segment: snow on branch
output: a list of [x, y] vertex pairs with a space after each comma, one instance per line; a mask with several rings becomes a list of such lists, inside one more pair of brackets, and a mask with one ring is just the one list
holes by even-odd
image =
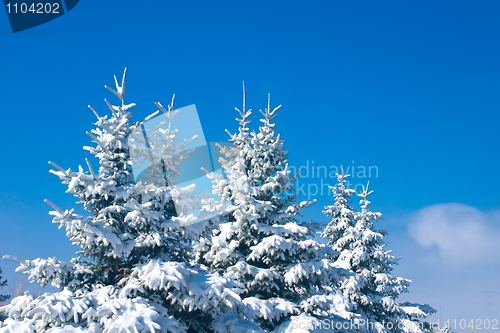
[[253, 320], [257, 319], [263, 319], [272, 322], [276, 322], [282, 318], [288, 316], [292, 314], [297, 314], [301, 312], [294, 303], [281, 298], [276, 298], [269, 300], [260, 299], [255, 297], [248, 297], [243, 300], [243, 304], [245, 305], [243, 312], [248, 318]]
[[[143, 298], [138, 297], [134, 299], [120, 297], [112, 286], [96, 286], [95, 290], [84, 295], [76, 294], [66, 289], [56, 293], [47, 293], [35, 299], [29, 294], [15, 298], [10, 304], [0, 308], [0, 311], [5, 311], [9, 317], [0, 327], [1, 332], [31, 332], [35, 329], [38, 333], [51, 327], [47, 332], [109, 332], [132, 333], [150, 333], [160, 331], [174, 333], [186, 333], [185, 327], [169, 314], [166, 309]], [[30, 330], [18, 330], [23, 327], [30, 328]]]
[[223, 277], [216, 273], [210, 273], [188, 267], [185, 263], [173, 262], [163, 262], [156, 260], [151, 260], [146, 264], [138, 266], [133, 270], [130, 281], [123, 281], [124, 285], [124, 297], [126, 293], [131, 293], [135, 287], [144, 286], [150, 290], [155, 291], [163, 290], [168, 292], [167, 300], [189, 311], [198, 309], [215, 316], [218, 310], [222, 304], [229, 309], [235, 307], [240, 301], [239, 295], [244, 287], [241, 283], [231, 280], [233, 279]]
[[307, 281], [315, 283], [319, 285], [325, 285], [330, 286], [341, 280], [345, 277], [353, 274], [346, 270], [337, 266], [334, 261], [327, 259], [322, 259], [322, 260], [302, 262], [291, 265], [288, 267], [284, 277], [286, 283], [290, 286], [302, 285], [304, 281]]
[[23, 273], [28, 275], [28, 280], [32, 283], [38, 283], [44, 287], [49, 283], [56, 288], [61, 288], [66, 285], [70, 284], [70, 281], [73, 280], [75, 269], [71, 264], [57, 260], [54, 256], [54, 258], [43, 259], [39, 258], [31, 261], [27, 260], [23, 260], [13, 256], [5, 255], [3, 259], [17, 262], [21, 265], [15, 269], [16, 273]]
[[405, 302], [400, 304], [400, 305], [403, 310], [408, 316], [410, 319], [417, 318], [423, 318], [433, 314], [437, 312], [438, 311], [431, 307], [427, 304], [421, 304], [415, 303]]

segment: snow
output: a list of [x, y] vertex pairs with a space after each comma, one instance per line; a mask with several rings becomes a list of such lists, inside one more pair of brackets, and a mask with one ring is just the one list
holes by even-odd
[[253, 297], [248, 297], [243, 300], [243, 304], [245, 305], [243, 312], [248, 318], [253, 319], [260, 318], [274, 322], [278, 321], [278, 320], [291, 314], [299, 313], [299, 310], [294, 303], [280, 298], [276, 298], [268, 300], [264, 300]]
[[[417, 304], [400, 304], [395, 300], [400, 294], [406, 292], [411, 281], [403, 278], [391, 276], [392, 266], [398, 262], [391, 252], [384, 249], [386, 243], [382, 240], [387, 231], [374, 229], [377, 221], [382, 218], [381, 214], [370, 210], [371, 202], [366, 198], [374, 192], [368, 190], [368, 185], [359, 194], [361, 211], [357, 212], [350, 205], [350, 197], [356, 192], [345, 186], [347, 175], [343, 174], [337, 174], [338, 184], [331, 188], [334, 195], [335, 204], [325, 207], [324, 213], [332, 219], [321, 235], [328, 240], [329, 247], [339, 252], [334, 266], [350, 270], [354, 273], [343, 280], [337, 289], [337, 293], [342, 293], [349, 301], [345, 309], [353, 310], [359, 316], [356, 320], [373, 322], [380, 326], [379, 331], [387, 331], [381, 323], [385, 322], [402, 323], [410, 323], [417, 318], [424, 318], [433, 311], [429, 307], [425, 313]], [[301, 274], [306, 274], [304, 270]]]
[[145, 287], [153, 291], [159, 291], [164, 290], [168, 292], [167, 300], [174, 304], [179, 304], [190, 311], [197, 309], [215, 315], [221, 305], [232, 308], [239, 304], [240, 299], [239, 294], [244, 286], [240, 283], [228, 278], [223, 277], [216, 273], [209, 273], [199, 268], [197, 270], [191, 267], [187, 267], [185, 263], [171, 262], [161, 262], [157, 260], [151, 260], [147, 264], [137, 266], [131, 274], [131, 278], [124, 281], [124, 287], [121, 296], [126, 296], [131, 295], [133, 290], [140, 289]]
[[102, 332], [155, 332], [160, 329], [160, 321], [164, 330], [169, 327], [171, 332], [186, 332], [181, 324], [168, 314], [166, 309], [150, 303], [146, 299], [139, 297], [132, 298], [120, 297], [112, 286], [97, 286], [93, 291], [79, 296], [67, 289], [52, 294], [48, 293], [36, 298], [28, 294], [15, 298], [9, 305], [2, 307], [0, 311], [5, 311], [9, 317], [0, 327], [0, 332], [5, 333], [17, 330], [31, 332], [39, 331], [46, 325], [55, 328], [53, 332], [61, 332], [67, 328], [77, 332], [89, 332], [91, 328], [103, 327]]
[[214, 322], [214, 328], [216, 332], [221, 333], [261, 333], [265, 331], [261, 328], [257, 324], [253, 322], [240, 317], [231, 312], [226, 312], [218, 315]]
[[[198, 193], [194, 184], [180, 186], [176, 182], [180, 175], [179, 165], [195, 151], [187, 148], [196, 135], [188, 140], [176, 141], [175, 117], [180, 113], [171, 104], [165, 107], [157, 101], [158, 110], [142, 122], [132, 122], [131, 109], [136, 105], [124, 103], [126, 70], [120, 86], [115, 76], [115, 89], [105, 87], [122, 102], [116, 106], [105, 100], [113, 116], [101, 116], [90, 106], [97, 119], [95, 129], [87, 133], [96, 145], [84, 148], [99, 160], [99, 169], [95, 171], [89, 160], [75, 172], [50, 162], [52, 174], [56, 175], [87, 212], [86, 216], [76, 214], [74, 209], [62, 209], [48, 199], [53, 220], [79, 250], [69, 264], [55, 258], [27, 260], [3, 256], [20, 264], [16, 271], [28, 275], [29, 280], [44, 286], [50, 283], [60, 290], [35, 297], [29, 293], [19, 296], [0, 308], [8, 317], [0, 323], [0, 333], [63, 333], [125, 333], [188, 332], [248, 333], [255, 332], [291, 333], [348, 331], [345, 324], [370, 320], [413, 324], [435, 312], [430, 306], [410, 303], [398, 304], [396, 297], [407, 290], [410, 280], [391, 276], [393, 265], [398, 261], [384, 247], [385, 231], [374, 229], [382, 214], [370, 210], [368, 186], [359, 193], [361, 210], [357, 212], [348, 204], [355, 191], [345, 187], [347, 175], [338, 175], [339, 185], [331, 187], [336, 204], [324, 208], [331, 221], [321, 233], [328, 245], [313, 239], [321, 223], [299, 221], [301, 210], [314, 204], [315, 200], [298, 202], [293, 183], [297, 176], [290, 173], [283, 139], [276, 132], [277, 107], [271, 111], [269, 99], [257, 132], [249, 130], [251, 110], [238, 109], [238, 132], [229, 136], [230, 147], [221, 147], [223, 174], [208, 173], [217, 200], [205, 193]], [[143, 124], [160, 114], [167, 119], [148, 129]], [[143, 179], [135, 180], [132, 165], [142, 169]], [[414, 326], [404, 332], [421, 332]], [[202, 210], [196, 217], [192, 210]], [[377, 333], [388, 332], [380, 327]]]

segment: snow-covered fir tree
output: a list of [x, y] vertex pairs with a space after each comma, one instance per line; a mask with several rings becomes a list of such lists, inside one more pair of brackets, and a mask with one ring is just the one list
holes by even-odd
[[[199, 261], [224, 276], [232, 278], [244, 284], [244, 290], [241, 296], [244, 307], [240, 310], [245, 319], [259, 324], [261, 330], [292, 331], [292, 322], [312, 320], [319, 318], [349, 318], [348, 305], [340, 294], [334, 295], [330, 287], [348, 271], [337, 268], [332, 258], [335, 252], [313, 239], [317, 227], [312, 223], [298, 223], [297, 217], [302, 216], [301, 209], [310, 206], [314, 201], [296, 202], [297, 193], [292, 184], [296, 177], [289, 169], [287, 159], [288, 151], [284, 149], [284, 140], [276, 133], [274, 120], [279, 106], [271, 111], [269, 99], [267, 108], [261, 112], [263, 116], [258, 132], [249, 130], [251, 110], [245, 109], [245, 95], [243, 91], [243, 110], [236, 109], [240, 117], [236, 119], [239, 125], [238, 133], [232, 134], [228, 131], [232, 145], [227, 147], [220, 147], [224, 157], [220, 160], [225, 176], [214, 174], [209, 175], [214, 180], [213, 192], [222, 199], [218, 202], [211, 201], [209, 207], [222, 212], [222, 222], [211, 238], [201, 239], [196, 246]], [[324, 294], [327, 287], [328, 295]]]
[[[284, 142], [275, 129], [276, 108], [271, 111], [269, 99], [258, 131], [249, 131], [251, 110], [246, 111], [244, 94], [237, 134], [230, 134], [231, 146], [221, 148], [224, 175], [209, 173], [217, 201], [197, 192], [194, 184], [184, 187], [176, 186], [180, 164], [194, 152], [187, 147], [192, 140], [178, 141], [173, 102], [166, 108], [156, 102], [159, 110], [141, 122], [132, 122], [131, 110], [136, 104], [125, 104], [125, 71], [121, 84], [115, 79], [116, 89], [105, 87], [121, 101], [117, 107], [106, 101], [112, 116], [101, 116], [91, 107], [97, 119], [94, 129], [88, 134], [96, 145], [84, 148], [99, 161], [97, 173], [88, 159], [76, 172], [49, 162], [56, 170], [51, 170], [68, 188], [66, 192], [75, 196], [87, 213], [81, 216], [73, 209], [62, 209], [47, 199], [53, 220], [80, 249], [69, 263], [54, 258], [25, 260], [10, 256], [3, 258], [20, 262], [17, 272], [26, 273], [31, 282], [57, 287], [60, 291], [36, 296], [28, 292], [0, 308], [8, 316], [0, 325], [0, 333], [71, 332], [111, 333], [200, 332], [236, 333], [265, 332], [283, 333], [344, 331], [332, 328], [332, 323], [353, 320], [359, 332], [421, 332], [420, 320], [436, 310], [426, 305], [396, 302], [397, 296], [407, 291], [409, 280], [391, 277], [391, 272], [397, 261], [384, 247], [385, 231], [376, 229], [375, 224], [382, 214], [370, 211], [368, 187], [360, 193], [361, 212], [356, 212], [350, 205], [350, 197], [356, 192], [344, 186], [347, 175], [337, 175], [339, 184], [332, 188], [336, 204], [326, 207], [325, 213], [332, 219], [321, 235], [328, 239], [328, 246], [313, 239], [320, 224], [298, 221], [302, 208], [310, 206], [314, 201], [296, 202], [298, 194], [292, 185], [296, 177], [289, 169]], [[220, 215], [207, 222], [189, 213], [201, 208], [207, 211], [219, 211]], [[165, 121], [154, 128], [148, 128], [145, 123], [157, 116], [165, 117]], [[141, 168], [143, 176], [139, 182], [134, 179], [133, 167]], [[328, 319], [329, 328], [325, 327], [324, 319]]]
[[[3, 271], [1, 267], [0, 269], [0, 289], [4, 288], [7, 285], [8, 281], [6, 280], [2, 280], [3, 278]], [[2, 303], [6, 301], [10, 298], [10, 295], [2, 294], [0, 294], [0, 303]]]
[[[101, 116], [91, 108], [97, 118], [96, 127], [88, 134], [96, 145], [86, 148], [99, 162], [98, 172], [87, 159], [87, 172], [81, 165], [76, 172], [49, 162], [57, 170], [50, 170], [68, 187], [66, 192], [75, 196], [88, 214], [84, 216], [75, 213], [75, 209], [61, 209], [49, 200], [45, 201], [52, 207], [53, 223], [66, 230], [66, 236], [81, 249], [70, 262], [62, 262], [55, 258], [24, 260], [10, 256], [3, 257], [21, 263], [16, 271], [27, 274], [30, 281], [45, 285], [50, 284], [61, 291], [35, 297], [28, 293], [13, 299], [10, 304], [0, 308], [9, 316], [0, 326], [1, 333], [56, 332], [121, 332], [211, 332], [215, 324], [214, 319], [226, 320], [227, 328], [237, 332], [239, 323], [234, 309], [241, 303], [240, 296], [243, 285], [189, 261], [191, 242], [203, 233], [206, 223], [190, 224], [192, 217], [185, 212], [201, 207], [200, 201], [204, 196], [197, 193], [193, 185], [181, 188], [174, 184], [178, 164], [190, 154], [185, 149], [189, 141], [177, 142], [172, 125], [175, 114], [172, 104], [166, 109], [157, 102], [159, 110], [142, 122], [132, 122], [131, 110], [136, 104], [125, 104], [125, 72], [121, 84], [115, 79], [116, 89], [105, 87], [121, 101], [117, 107], [106, 101], [112, 116]], [[133, 181], [132, 164], [149, 159], [147, 181]], [[167, 128], [145, 129], [143, 123], [161, 113], [166, 117]]]
[[331, 248], [340, 253], [337, 259], [338, 265], [355, 273], [342, 281], [336, 288], [354, 305], [357, 316], [353, 321], [357, 323], [356, 330], [362, 332], [419, 332], [429, 329], [428, 323], [419, 320], [435, 312], [430, 306], [410, 303], [398, 303], [396, 299], [401, 294], [407, 292], [410, 280], [392, 276], [393, 265], [397, 264], [398, 259], [385, 249], [386, 243], [382, 240], [388, 231], [376, 229], [375, 224], [382, 217], [381, 213], [371, 211], [368, 196], [374, 192], [368, 190], [368, 185], [359, 193], [361, 210], [357, 212], [350, 206], [350, 198], [356, 191], [347, 187], [345, 179], [351, 175], [344, 174], [342, 169], [342, 174], [337, 174], [338, 184], [330, 188], [333, 193], [335, 204], [325, 207], [324, 213], [332, 219], [322, 233]]
[[355, 226], [356, 211], [350, 206], [351, 201], [350, 200], [351, 196], [355, 193], [356, 190], [346, 187], [346, 178], [351, 175], [344, 175], [342, 166], [342, 174], [337, 174], [338, 184], [337, 186], [331, 186], [330, 189], [332, 191], [335, 202], [334, 205], [325, 207], [324, 213], [331, 219], [331, 221], [322, 232], [322, 236], [327, 239], [330, 246], [339, 253], [348, 245], [343, 242], [338, 242], [340, 238], [342, 238], [347, 229]]
[[[0, 267], [0, 289], [4, 288], [7, 284], [8, 281], [6, 280], [2, 280], [3, 276], [3, 271]], [[10, 299], [10, 295], [2, 294], [0, 294], [0, 304], [1, 304]], [[0, 322], [7, 318], [3, 315], [0, 310]]]

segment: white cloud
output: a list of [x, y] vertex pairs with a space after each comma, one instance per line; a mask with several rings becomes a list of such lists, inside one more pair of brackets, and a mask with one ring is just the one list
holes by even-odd
[[440, 257], [446, 262], [455, 266], [472, 263], [500, 262], [500, 211], [488, 212], [482, 212], [472, 206], [456, 203], [430, 205], [422, 209], [412, 216], [409, 228], [410, 235], [421, 245], [427, 247], [436, 246]]

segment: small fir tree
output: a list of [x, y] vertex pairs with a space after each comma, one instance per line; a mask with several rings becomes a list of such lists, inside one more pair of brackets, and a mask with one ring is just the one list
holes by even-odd
[[368, 196], [374, 192], [368, 190], [368, 184], [358, 196], [360, 197], [361, 212], [356, 212], [350, 205], [350, 196], [356, 192], [345, 186], [347, 175], [337, 173], [338, 185], [331, 188], [335, 201], [333, 205], [325, 207], [324, 213], [332, 219], [321, 235], [328, 239], [328, 243], [332, 248], [340, 253], [337, 258], [337, 265], [356, 273], [342, 281], [336, 288], [354, 305], [357, 316], [354, 319], [356, 330], [362, 332], [420, 332], [430, 327], [424, 322], [420, 322], [418, 318], [423, 318], [436, 311], [427, 305], [423, 305], [407, 303], [400, 304], [396, 300], [399, 295], [407, 291], [410, 281], [399, 277], [394, 277], [390, 274], [398, 260], [391, 253], [384, 248], [386, 244], [383, 240], [388, 231], [375, 229], [375, 223], [382, 218], [381, 213], [371, 211]]

